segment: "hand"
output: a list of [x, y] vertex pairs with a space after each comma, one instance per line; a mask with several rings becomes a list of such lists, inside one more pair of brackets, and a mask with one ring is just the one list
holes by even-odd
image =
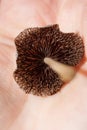
[[65, 32], [80, 32], [84, 39], [86, 58], [87, 56], [87, 1], [85, 0], [48, 0], [9, 0], [7, 1], [3, 0], [0, 4], [0, 130], [56, 130], [87, 130], [87, 100], [86, 102], [87, 94], [87, 62], [84, 63], [80, 70], [76, 75], [74, 79], [68, 84], [58, 93], [53, 96], [43, 98], [31, 95], [26, 95], [19, 87], [13, 78], [13, 72], [16, 67], [16, 51], [14, 42], [14, 38], [22, 31], [26, 28], [38, 26], [44, 26], [56, 23], [60, 24], [60, 29]]

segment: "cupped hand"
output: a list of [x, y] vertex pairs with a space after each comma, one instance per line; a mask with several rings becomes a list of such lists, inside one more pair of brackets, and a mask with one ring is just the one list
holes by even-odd
[[82, 36], [84, 40], [85, 50], [85, 55], [87, 58], [87, 1], [85, 0], [41, 0], [6, 0], [1, 0], [0, 3], [0, 130], [46, 130], [87, 130], [87, 100], [86, 102], [87, 94], [87, 62], [85, 61], [78, 72], [73, 80], [68, 84], [58, 93], [52, 96], [44, 98], [31, 95], [31, 94], [27, 95], [22, 91], [14, 80], [13, 76], [13, 72], [16, 67], [16, 51], [14, 42], [14, 38], [22, 31], [26, 28], [38, 26], [44, 26], [57, 23], [62, 31], [67, 32], [79, 32], [81, 36]]

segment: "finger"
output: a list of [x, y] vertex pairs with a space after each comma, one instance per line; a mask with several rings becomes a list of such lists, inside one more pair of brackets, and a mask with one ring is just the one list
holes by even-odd
[[57, 9], [58, 1], [56, 0], [51, 0], [45, 1], [47, 0], [39, 1], [41, 0], [34, 1], [36, 0], [32, 1], [26, 1], [28, 0], [24, 1], [24, 0], [22, 1], [18, 0], [20, 1], [15, 0], [11, 1], [9, 0], [8, 4], [5, 0], [3, 1], [1, 1], [1, 5], [0, 20], [0, 41], [3, 42], [3, 40], [5, 44], [13, 44], [13, 40], [18, 34], [20, 32], [24, 29], [32, 26], [34, 27], [35, 26], [44, 26], [50, 24], [56, 23]]
[[[15, 52], [14, 48], [11, 46], [3, 44], [0, 44], [0, 129], [3, 129], [4, 130], [8, 128], [14, 121], [17, 117], [21, 111], [26, 100], [26, 95], [21, 91], [16, 83], [13, 78], [13, 73], [15, 66], [14, 60], [15, 58], [14, 52]], [[14, 114], [13, 112], [14, 110]]]

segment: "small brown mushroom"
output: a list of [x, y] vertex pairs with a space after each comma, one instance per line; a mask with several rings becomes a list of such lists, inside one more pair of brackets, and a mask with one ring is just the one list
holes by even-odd
[[69, 82], [74, 76], [76, 72], [75, 71], [74, 67], [79, 64], [82, 60], [84, 56], [84, 46], [82, 38], [76, 33], [65, 33], [61, 32], [58, 25], [56, 24], [54, 25], [53, 25], [45, 27], [40, 27], [30, 28], [26, 29], [17, 36], [15, 40], [15, 43], [18, 55], [17, 60], [17, 68], [14, 73], [14, 77], [16, 81], [23, 90], [25, 90], [26, 93], [31, 93], [35, 95], [43, 96], [47, 96], [52, 95], [58, 92], [66, 82]]

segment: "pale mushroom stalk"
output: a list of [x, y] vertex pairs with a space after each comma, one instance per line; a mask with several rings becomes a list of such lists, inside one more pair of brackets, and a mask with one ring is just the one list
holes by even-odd
[[65, 82], [70, 82], [68, 81], [73, 80], [71, 79], [75, 76], [76, 72], [75, 68], [68, 65], [66, 65], [57, 61], [56, 61], [51, 58], [46, 57], [45, 59], [44, 57], [44, 62], [55, 72], [60, 76], [61, 80]]

